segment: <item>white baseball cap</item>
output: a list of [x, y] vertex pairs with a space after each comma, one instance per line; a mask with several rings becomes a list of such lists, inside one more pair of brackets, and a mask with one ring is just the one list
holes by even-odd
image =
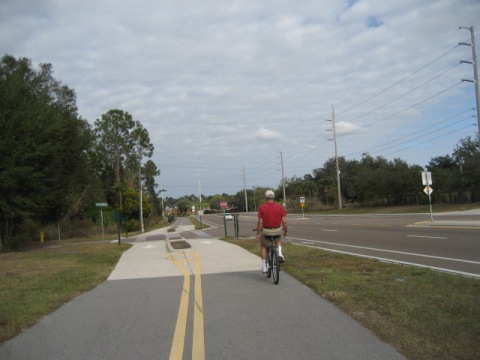
[[275, 196], [274, 192], [271, 190], [267, 190], [265, 193], [265, 197], [268, 198], [274, 198]]

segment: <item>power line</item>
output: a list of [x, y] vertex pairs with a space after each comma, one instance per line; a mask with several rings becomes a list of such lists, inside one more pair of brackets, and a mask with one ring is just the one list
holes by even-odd
[[453, 132], [458, 132], [471, 126], [473, 125], [471, 124], [470, 124], [466, 126], [449, 133], [441, 135], [437, 137], [429, 139], [423, 142], [410, 146], [404, 148], [390, 153], [384, 154], [386, 156], [399, 152], [412, 148], [419, 145], [431, 142], [431, 141], [439, 139], [446, 136], [450, 136]]
[[[430, 135], [450, 127], [456, 125], [461, 122], [472, 118], [472, 115], [468, 117], [463, 119], [455, 123], [447, 125], [438, 129], [434, 130], [427, 134], [420, 135], [402, 143], [385, 148], [381, 150], [379, 150], [376, 152], [383, 151], [397, 147], [401, 145], [409, 143], [413, 141]], [[473, 124], [470, 124], [460, 129], [463, 129]], [[442, 136], [446, 136], [451, 134], [451, 132], [447, 134], [442, 135]]]
[[[386, 143], [381, 144], [377, 146], [358, 152], [353, 153], [352, 155], [359, 154], [367, 152], [370, 152], [375, 149], [380, 148], [387, 145], [391, 145], [391, 144], [408, 138], [424, 131], [431, 131], [432, 127], [433, 126], [427, 126], [427, 127], [417, 130], [414, 132], [408, 134], [400, 138], [392, 140]], [[435, 124], [434, 126], [437, 126], [468, 112], [474, 109], [469, 109], [467, 110], [466, 110], [451, 116]], [[473, 116], [468, 117], [461, 120], [459, 121], [463, 121], [472, 117]], [[406, 142], [401, 143], [402, 144]]]
[[342, 135], [339, 136], [342, 137], [366, 128], [370, 126], [389, 119], [402, 113], [406, 111], [414, 108], [419, 105], [424, 103], [433, 98], [438, 96], [455, 87], [462, 83], [461, 81], [457, 83], [428, 97], [410, 106], [388, 116], [373, 122], [369, 123], [362, 127], [342, 134]]
[[389, 105], [398, 100], [408, 95], [409, 95], [440, 77], [460, 65], [460, 63], [457, 64], [452, 66], [446, 70], [418, 86], [406, 92], [390, 101], [383, 104], [374, 109], [355, 118], [349, 121], [352, 122], [361, 118], [365, 116], [373, 113], [380, 109], [386, 107], [384, 106]]
[[[366, 99], [354, 105], [339, 113], [339, 115], [343, 114], [359, 106], [384, 93], [398, 85], [409, 78], [425, 69], [429, 66], [433, 64], [440, 59], [445, 56], [449, 53], [456, 49], [460, 45], [456, 45], [456, 46], [448, 50], [433, 60], [426, 64], [422, 66], [422, 67], [406, 76], [393, 84], [382, 90], [378, 92]], [[354, 118], [356, 119], [350, 120], [353, 121], [359, 118]]]

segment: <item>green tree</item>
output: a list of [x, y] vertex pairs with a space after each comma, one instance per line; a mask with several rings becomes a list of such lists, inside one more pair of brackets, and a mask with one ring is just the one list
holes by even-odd
[[439, 156], [432, 158], [427, 166], [427, 170], [431, 172], [435, 186], [435, 190], [440, 193], [445, 191], [445, 193], [454, 191], [459, 190], [461, 186], [458, 180], [459, 180], [460, 171], [457, 163], [453, 157], [447, 155], [445, 156]]
[[[338, 201], [337, 172], [336, 162], [335, 158], [330, 158], [325, 162], [323, 167], [318, 169], [313, 169], [313, 178], [316, 183], [319, 190], [320, 200], [327, 204], [332, 204]], [[343, 170], [345, 167], [346, 161], [344, 157], [339, 157], [339, 165], [341, 177], [341, 190], [344, 176]], [[343, 195], [343, 189], [342, 191], [342, 197]]]
[[454, 152], [454, 156], [457, 162], [458, 166], [457, 166], [461, 171], [460, 177], [462, 181], [463, 188], [473, 193], [474, 201], [480, 199], [480, 141], [469, 137], [468, 137], [460, 141], [460, 147]]
[[43, 222], [57, 221], [63, 216], [75, 213], [84, 199], [89, 180], [89, 161], [87, 152], [91, 145], [91, 131], [87, 122], [79, 117], [77, 113], [75, 92], [54, 78], [51, 64], [41, 64], [35, 70], [28, 58], [17, 59], [10, 55], [5, 55], [0, 63], [0, 238], [3, 245], [11, 240], [16, 225], [27, 219]]
[[143, 182], [146, 192], [152, 203], [156, 214], [161, 214], [161, 206], [156, 189], [158, 185], [155, 180], [155, 177], [160, 175], [160, 171], [152, 160], [148, 160], [142, 167], [142, 178]]
[[[123, 206], [123, 214], [124, 220], [123, 224], [125, 228], [129, 231], [134, 231], [139, 229], [140, 212], [139, 201], [139, 192], [135, 187], [130, 187], [123, 192]], [[148, 218], [152, 210], [152, 205], [148, 198], [145, 194], [142, 194], [142, 205], [143, 219]]]
[[186, 195], [182, 197], [175, 202], [175, 206], [177, 207], [180, 214], [184, 214], [188, 212], [191, 208], [194, 205], [197, 209], [199, 205], [199, 200], [197, 196], [192, 194], [193, 195]]
[[211, 209], [214, 210], [221, 211], [220, 202], [224, 200], [229, 196], [225, 194], [221, 194], [223, 195], [216, 195], [209, 197], [209, 201]]
[[143, 156], [151, 157], [154, 149], [149, 137], [148, 132], [139, 121], [135, 121], [129, 113], [121, 110], [114, 109], [109, 111], [96, 120], [94, 129], [96, 137], [95, 159], [97, 168], [107, 192], [107, 197], [111, 203], [117, 203], [119, 208], [123, 208], [122, 199], [122, 191], [126, 189], [128, 180], [129, 179], [133, 181], [138, 175], [140, 163]]

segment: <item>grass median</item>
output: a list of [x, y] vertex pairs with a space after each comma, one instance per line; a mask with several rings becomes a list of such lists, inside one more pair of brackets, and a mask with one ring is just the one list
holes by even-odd
[[[283, 243], [284, 252], [287, 260], [282, 269], [289, 273], [371, 330], [384, 341], [394, 346], [409, 359], [480, 359], [480, 280], [438, 272], [422, 268], [384, 263], [379, 261], [334, 253], [288, 243]], [[260, 256], [259, 246], [255, 239], [238, 240], [226, 239], [240, 246]]]
[[48, 314], [74, 298], [91, 290], [106, 280], [114, 268], [123, 252], [132, 245], [106, 242], [72, 243], [62, 242], [54, 245], [48, 243], [43, 247], [21, 252], [0, 254], [0, 344], [30, 327]]

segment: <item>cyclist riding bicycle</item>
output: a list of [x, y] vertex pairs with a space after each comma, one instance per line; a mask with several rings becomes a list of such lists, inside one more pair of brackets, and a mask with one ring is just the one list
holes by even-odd
[[279, 204], [274, 201], [275, 196], [273, 190], [266, 190], [265, 195], [267, 201], [265, 204], [261, 205], [258, 211], [257, 234], [257, 239], [261, 244], [262, 272], [267, 272], [267, 247], [270, 241], [270, 240], [264, 236], [278, 236], [276, 243], [278, 249], [279, 261], [284, 263], [284, 257], [282, 253], [282, 249], [280, 237], [283, 235], [285, 238], [287, 235], [288, 227], [286, 218], [287, 214], [286, 210]]

